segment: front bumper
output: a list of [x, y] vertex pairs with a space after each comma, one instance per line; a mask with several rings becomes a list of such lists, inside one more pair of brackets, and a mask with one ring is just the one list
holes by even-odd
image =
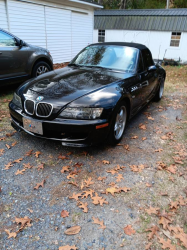
[[[42, 138], [54, 140], [61, 141], [62, 145], [67, 146], [72, 146], [81, 147], [88, 146], [105, 142], [109, 132], [109, 126], [101, 128], [96, 128], [97, 126], [102, 125], [109, 122], [106, 120], [77, 120], [63, 119], [57, 118], [51, 121], [49, 120], [38, 120], [26, 114], [14, 104], [15, 103], [10, 102], [9, 107], [10, 113], [12, 120], [11, 125], [12, 123], [13, 128], [19, 131], [24, 131], [30, 135]], [[43, 135], [36, 134], [27, 130], [23, 126], [23, 118], [27, 118], [31, 120], [42, 122], [43, 131]]]

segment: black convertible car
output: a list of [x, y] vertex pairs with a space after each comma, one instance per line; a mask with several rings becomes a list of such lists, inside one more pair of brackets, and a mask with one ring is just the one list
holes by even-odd
[[12, 126], [19, 131], [23, 130], [31, 135], [44, 138], [61, 141], [62, 145], [75, 146], [85, 146], [108, 141], [112, 144], [119, 143], [123, 135], [127, 120], [134, 115], [153, 98], [158, 101], [162, 98], [164, 87], [164, 83], [166, 75], [165, 70], [160, 66], [154, 64], [151, 53], [148, 48], [143, 45], [131, 43], [102, 43], [89, 45], [85, 48], [63, 69], [55, 70], [30, 80], [21, 85], [14, 94], [13, 100], [10, 102], [9, 107], [12, 120]]

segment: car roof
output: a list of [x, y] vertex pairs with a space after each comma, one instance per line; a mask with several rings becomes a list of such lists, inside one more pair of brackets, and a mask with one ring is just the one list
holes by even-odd
[[103, 43], [95, 43], [90, 45], [113, 45], [124, 46], [136, 48], [140, 50], [142, 50], [149, 49], [144, 45], [136, 43], [132, 43], [120, 42], [105, 42]]

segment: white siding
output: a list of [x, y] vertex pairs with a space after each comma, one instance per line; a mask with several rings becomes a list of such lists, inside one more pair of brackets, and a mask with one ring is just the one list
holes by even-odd
[[[93, 42], [93, 7], [87, 6], [84, 5], [82, 9], [80, 3], [72, 3], [68, 1], [55, 0], [53, 1], [33, 0], [33, 3], [16, 0], [8, 0], [9, 24], [10, 32], [22, 39], [27, 43], [49, 49], [53, 57], [55, 63], [68, 62], [83, 48]], [[0, 27], [8, 31], [8, 22], [5, 5], [5, 0], [0, 0]]]
[[92, 13], [87, 14], [89, 15], [77, 13], [76, 12], [72, 12], [72, 58], [86, 46], [92, 43], [93, 37], [93, 18]]
[[[105, 33], [105, 41], [108, 42], [131, 42], [143, 44], [147, 46], [150, 50], [152, 53], [154, 59], [158, 59], [162, 60], [165, 56], [165, 58], [179, 60], [179, 56], [183, 63], [187, 63], [187, 52], [186, 48], [187, 34], [186, 32], [183, 32], [181, 37], [180, 46], [178, 47], [170, 47], [171, 33], [172, 32], [154, 31], [137, 31], [117, 30], [106, 30]], [[94, 30], [93, 40], [94, 42], [98, 42], [98, 30]]]
[[9, 2], [9, 9], [10, 29], [11, 33], [12, 33], [26, 41], [26, 42], [31, 44], [34, 45], [40, 46], [45, 48], [46, 46], [45, 22], [44, 10], [44, 6], [22, 2], [12, 0], [10, 1]]
[[46, 21], [47, 44], [47, 47], [50, 51], [55, 62], [58, 63], [65, 62], [69, 62], [71, 59], [71, 12], [72, 11], [55, 8], [49, 7], [45, 7]]
[[7, 16], [5, 4], [5, 0], [0, 0], [0, 28], [2, 28], [8, 31], [8, 25]]

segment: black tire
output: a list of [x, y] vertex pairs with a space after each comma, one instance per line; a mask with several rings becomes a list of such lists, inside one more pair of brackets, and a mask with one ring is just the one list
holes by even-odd
[[[113, 117], [112, 125], [111, 126], [108, 138], [108, 142], [110, 145], [114, 145], [118, 144], [121, 140], [123, 136], [125, 129], [127, 121], [128, 113], [127, 113], [128, 111], [127, 106], [125, 102], [121, 102], [117, 107]], [[119, 130], [119, 133], [117, 133], [118, 130], [116, 130], [117, 128], [117, 122], [120, 127], [120, 125], [122, 126]], [[120, 118], [120, 112], [121, 114], [121, 120], [123, 120], [123, 122], [118, 122]], [[121, 111], [123, 111], [123, 117]]]
[[165, 80], [163, 77], [160, 82], [159, 88], [158, 89], [153, 100], [157, 102], [160, 101], [163, 95], [164, 89]]
[[[40, 61], [38, 62], [34, 65], [32, 73], [32, 77], [36, 77], [45, 73], [52, 70], [50, 65], [47, 63], [43, 61]], [[38, 73], [41, 72], [40, 74]], [[43, 68], [43, 72], [42, 70]]]

